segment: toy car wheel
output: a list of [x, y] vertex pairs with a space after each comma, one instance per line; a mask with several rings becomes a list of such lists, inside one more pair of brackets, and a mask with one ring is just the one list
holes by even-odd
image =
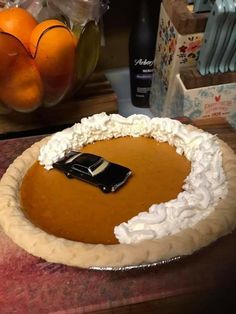
[[70, 179], [74, 178], [73, 177], [70, 173], [65, 173], [66, 177]]
[[100, 190], [101, 188], [102, 192], [107, 193], [109, 193], [111, 190], [105, 186], [100, 186]]

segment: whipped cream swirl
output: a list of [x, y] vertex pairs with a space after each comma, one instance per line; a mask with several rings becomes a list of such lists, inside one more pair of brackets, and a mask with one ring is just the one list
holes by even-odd
[[220, 199], [225, 197], [227, 193], [227, 184], [222, 166], [222, 153], [216, 136], [197, 130], [189, 131], [187, 127], [178, 121], [167, 118], [150, 118], [144, 115], [133, 115], [126, 118], [116, 114], [109, 115], [102, 113], [84, 119], [70, 128], [54, 134], [47, 143], [40, 149], [39, 162], [48, 170], [52, 168], [53, 163], [62, 158], [69, 151], [73, 149], [78, 150], [85, 145], [94, 141], [114, 138], [126, 136], [134, 136], [132, 137], [144, 136], [151, 137], [160, 142], [166, 142], [175, 147], [178, 154], [184, 154], [187, 159], [191, 161], [191, 171], [185, 180], [183, 187], [183, 191], [175, 199], [164, 203], [154, 204], [146, 211], [115, 227], [114, 232], [116, 237], [120, 243], [136, 243], [143, 240], [160, 238], [180, 231], [193, 226], [212, 212]]

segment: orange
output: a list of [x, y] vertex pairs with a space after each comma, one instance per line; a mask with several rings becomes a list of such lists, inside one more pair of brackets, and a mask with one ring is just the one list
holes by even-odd
[[18, 111], [26, 112], [35, 110], [42, 103], [43, 91], [43, 86], [40, 74], [34, 62], [22, 45], [16, 38], [6, 33], [0, 33], [0, 101], [5, 105]]
[[39, 41], [44, 32], [48, 31], [46, 30], [55, 26], [61, 26], [66, 27], [66, 25], [62, 22], [58, 20], [54, 19], [50, 19], [52, 20], [46, 20], [38, 24], [32, 31], [30, 37], [29, 44], [29, 48], [32, 56], [33, 56], [34, 58], [37, 47]]
[[42, 101], [43, 89], [41, 79], [39, 74], [32, 60], [21, 57], [18, 57], [15, 61], [14, 65], [8, 70], [8, 74], [5, 76], [5, 80], [1, 80], [0, 93], [0, 98], [4, 104], [18, 111], [25, 112], [33, 111], [41, 105]]
[[32, 31], [38, 23], [32, 15], [27, 11], [21, 8], [10, 8], [4, 10], [0, 12], [0, 27], [3, 31], [15, 36], [16, 37], [20, 40], [25, 47], [27, 49], [28, 49], [29, 39]]
[[74, 75], [75, 49], [75, 41], [72, 32], [61, 22], [57, 20], [46, 20], [37, 25], [32, 32], [29, 45], [31, 53], [42, 77], [44, 88], [44, 99], [43, 103], [47, 106], [56, 105], [67, 93], [71, 86]]

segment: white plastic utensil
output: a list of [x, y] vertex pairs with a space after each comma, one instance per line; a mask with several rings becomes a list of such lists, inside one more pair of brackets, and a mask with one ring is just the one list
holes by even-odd
[[236, 50], [236, 0], [233, 0], [234, 9], [234, 13], [232, 16], [232, 29], [230, 34], [230, 38], [228, 40], [228, 44], [226, 48], [223, 52], [223, 56], [220, 62], [219, 69], [222, 73], [229, 71], [229, 68], [231, 60], [235, 50]]
[[[210, 63], [209, 70], [211, 74], [214, 74], [219, 72], [220, 63], [225, 53], [228, 49], [229, 43], [232, 36], [232, 32], [236, 18], [235, 6], [233, 0], [224, 0], [225, 4], [225, 9], [226, 17], [224, 23], [222, 27], [219, 31], [220, 33], [218, 38], [217, 41], [216, 49]], [[225, 64], [223, 73], [228, 71], [228, 64]], [[235, 36], [234, 41], [236, 41], [236, 37]]]
[[212, 2], [214, 2], [214, 0], [210, 1], [212, 0], [195, 0], [194, 3], [193, 11], [196, 13], [207, 12], [209, 12], [211, 10], [212, 6]]
[[219, 37], [220, 31], [225, 21], [225, 19], [227, 15], [225, 12], [225, 1], [223, 0], [216, 0], [216, 1], [213, 6], [207, 22], [207, 23], [203, 39], [203, 43], [200, 50], [199, 59], [197, 65], [199, 71], [202, 75], [206, 75], [210, 73], [210, 69], [209, 69], [211, 61], [214, 55], [217, 45], [217, 41]]
[[234, 52], [232, 56], [231, 60], [229, 64], [229, 69], [230, 71], [235, 72], [236, 70], [236, 45], [235, 43]]

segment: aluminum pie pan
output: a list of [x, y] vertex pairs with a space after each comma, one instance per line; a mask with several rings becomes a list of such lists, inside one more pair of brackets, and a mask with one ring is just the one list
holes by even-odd
[[87, 269], [93, 270], [106, 271], [125, 271], [139, 269], [147, 269], [152, 267], [159, 266], [172, 263], [173, 262], [180, 260], [182, 257], [180, 256], [176, 256], [168, 259], [155, 262], [147, 264], [133, 265], [129, 265], [120, 267], [116, 266], [106, 266], [102, 267], [98, 266], [92, 266]]

